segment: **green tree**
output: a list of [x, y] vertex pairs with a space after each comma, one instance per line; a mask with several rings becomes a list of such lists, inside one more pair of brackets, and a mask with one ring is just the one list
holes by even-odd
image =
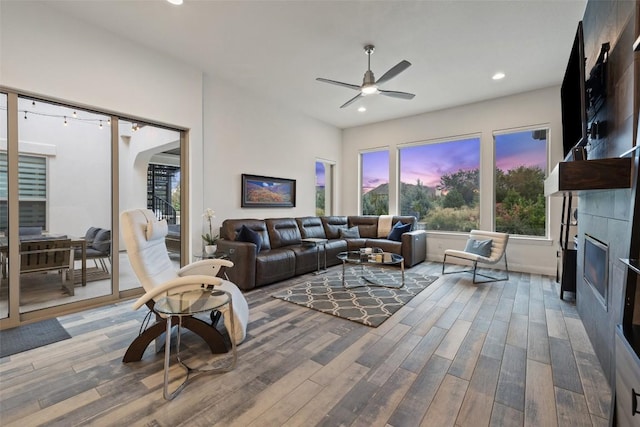
[[472, 206], [476, 204], [478, 200], [479, 188], [479, 171], [477, 168], [470, 170], [459, 170], [452, 174], [441, 175], [439, 190], [440, 189], [448, 193], [455, 189], [462, 197], [466, 206]]
[[385, 183], [364, 194], [362, 197], [362, 211], [363, 215], [383, 215], [388, 214], [389, 210], [388, 203], [388, 184]]
[[501, 202], [507, 195], [509, 191], [514, 191], [526, 200], [533, 201], [537, 200], [538, 196], [544, 192], [544, 171], [537, 167], [532, 167], [520, 166], [510, 170], [505, 173], [499, 169], [496, 173], [496, 201]]
[[177, 211], [175, 212], [180, 212], [180, 208], [181, 206], [180, 202], [181, 198], [181, 193], [180, 189], [181, 189], [180, 183], [178, 183], [176, 187], [173, 190], [171, 194], [171, 201], [172, 207]]
[[317, 186], [316, 189], [316, 216], [323, 216], [325, 213], [324, 206], [325, 208], [325, 191], [324, 187], [321, 187]]
[[460, 208], [465, 205], [465, 200], [462, 195], [457, 189], [453, 188], [446, 194], [443, 200], [442, 204], [444, 208]]
[[422, 182], [418, 178], [416, 185], [401, 183], [400, 190], [400, 215], [415, 215], [418, 220], [422, 219], [432, 206], [431, 198], [430, 195], [434, 192], [431, 188], [424, 186]]
[[513, 234], [540, 236], [545, 235], [545, 218], [544, 173], [539, 167], [530, 167], [520, 166], [505, 172], [500, 170], [496, 171], [496, 230]]

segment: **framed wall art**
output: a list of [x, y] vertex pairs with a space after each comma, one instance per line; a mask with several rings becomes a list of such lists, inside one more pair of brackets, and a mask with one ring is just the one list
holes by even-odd
[[270, 177], [246, 174], [242, 174], [242, 182], [241, 207], [295, 207], [296, 191], [296, 181], [292, 179]]

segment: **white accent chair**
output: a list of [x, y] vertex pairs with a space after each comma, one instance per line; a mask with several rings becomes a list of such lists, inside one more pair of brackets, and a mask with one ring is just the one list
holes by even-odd
[[[221, 310], [228, 333], [234, 337], [236, 344], [240, 344], [246, 337], [246, 330], [249, 318], [249, 309], [246, 300], [236, 285], [226, 280], [216, 277], [221, 267], [233, 267], [233, 262], [226, 260], [214, 259], [197, 261], [177, 270], [169, 257], [165, 242], [165, 237], [168, 231], [166, 220], [159, 221], [151, 210], [143, 209], [134, 209], [121, 213], [121, 225], [123, 238], [131, 266], [146, 293], [134, 303], [133, 308], [137, 309], [146, 304], [150, 311], [148, 315], [155, 315], [155, 322], [139, 334], [130, 345], [125, 354], [123, 362], [139, 361], [150, 343], [156, 340], [156, 351], [160, 351], [164, 343], [164, 336], [167, 321], [174, 321], [178, 320], [167, 318], [154, 310], [155, 300], [169, 294], [205, 287], [214, 287], [229, 292], [232, 298], [235, 329], [232, 331], [228, 305]], [[229, 348], [224, 336], [215, 326], [218, 319], [212, 312], [210, 323], [193, 316], [182, 318], [182, 326], [200, 336], [208, 345], [212, 353], [226, 353]]]
[[[464, 250], [459, 250], [449, 249], [445, 250], [442, 266], [442, 274], [449, 274], [465, 272], [473, 272], [473, 283], [482, 283], [509, 280], [509, 274], [506, 249], [509, 238], [509, 234], [505, 233], [476, 230], [470, 231], [468, 243], [472, 239], [477, 242], [491, 240], [491, 250], [489, 256], [485, 256]], [[501, 277], [497, 277], [478, 272], [478, 264], [496, 264], [503, 258], [504, 262], [506, 274]], [[472, 269], [459, 270], [449, 271], [445, 272], [445, 264], [448, 256], [472, 262]], [[489, 280], [477, 281], [475, 276], [482, 276]]]

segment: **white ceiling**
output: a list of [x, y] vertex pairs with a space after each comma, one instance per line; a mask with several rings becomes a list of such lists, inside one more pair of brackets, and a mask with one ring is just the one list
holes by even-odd
[[[586, 0], [373, 1], [369, 0], [339, 1], [317, 0], [208, 1], [184, 0], [184, 5], [176, 6], [162, 0], [47, 0], [46, 4], [126, 38], [194, 65], [213, 77], [221, 78], [252, 93], [341, 128], [346, 128], [450, 107], [554, 85], [561, 83], [578, 22], [584, 14]], [[372, 43], [377, 47], [371, 58], [371, 67], [377, 78], [404, 58], [412, 63], [411, 67], [384, 85], [383, 89], [416, 93], [415, 99], [409, 101], [376, 95], [366, 97], [344, 109], [338, 108], [357, 93], [349, 89], [315, 81], [319, 77], [360, 85], [368, 63], [362, 47]], [[493, 81], [490, 76], [501, 70], [508, 76], [500, 81]], [[356, 111], [361, 104], [368, 109], [363, 113]]]

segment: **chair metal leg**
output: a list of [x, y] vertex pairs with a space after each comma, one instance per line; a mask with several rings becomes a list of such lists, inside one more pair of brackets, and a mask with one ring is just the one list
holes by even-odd
[[[503, 256], [504, 258], [505, 263], [506, 273], [504, 277], [497, 277], [477, 272], [476, 271], [477, 266], [474, 267], [474, 275], [473, 282], [474, 284], [481, 283], [486, 283], [509, 280], [509, 274], [507, 258], [506, 251]], [[483, 277], [487, 278], [490, 280], [478, 281], [476, 279], [476, 274]]]
[[[466, 272], [473, 272], [474, 270], [475, 269], [458, 270], [450, 271], [446, 271], [445, 273], [445, 266], [447, 254], [446, 253], [443, 260], [442, 269], [442, 273], [443, 275], [448, 274], [452, 274]], [[469, 261], [471, 260], [466, 260]]]
[[[442, 275], [446, 274], [463, 273], [467, 272], [469, 273], [473, 273], [473, 284], [486, 283], [500, 281], [504, 281], [509, 279], [509, 274], [507, 258], [506, 251], [503, 256], [505, 263], [506, 273], [505, 277], [498, 277], [492, 276], [482, 273], [478, 271], [478, 262], [476, 261], [466, 260], [473, 262], [473, 267], [470, 269], [450, 271], [445, 271], [445, 267], [446, 259], [447, 255], [445, 254], [443, 261], [442, 268]], [[477, 281], [477, 276], [481, 276], [490, 280]]]

